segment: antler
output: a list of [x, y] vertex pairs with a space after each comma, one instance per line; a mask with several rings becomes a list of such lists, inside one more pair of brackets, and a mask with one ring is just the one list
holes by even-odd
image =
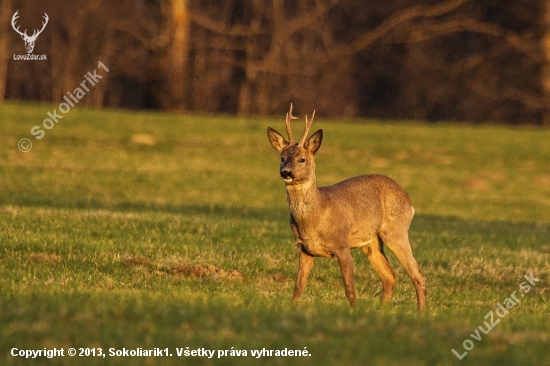
[[32, 36], [28, 38], [34, 39], [37, 38], [39, 34], [43, 31], [47, 24], [49, 19], [48, 15], [45, 12], [45, 15], [43, 17], [45, 18], [45, 22], [43, 22], [43, 25], [41, 30], [40, 31], [36, 30], [34, 30], [34, 32]]
[[290, 124], [291, 120], [298, 119], [298, 118], [293, 116], [292, 113], [293, 106], [292, 103], [291, 103], [289, 112], [287, 113], [286, 118], [286, 128], [289, 140], [289, 145], [295, 144], [294, 143], [295, 141], [292, 133]]
[[19, 16], [18, 13], [18, 9], [14, 14], [11, 21], [11, 24], [14, 30], [23, 37], [23, 36], [28, 37], [25, 29], [25, 32], [23, 32], [19, 31], [19, 27], [17, 26], [16, 28], [16, 20]]
[[306, 139], [313, 121], [315, 113], [315, 110], [314, 110], [310, 120], [308, 122], [307, 114], [305, 118], [306, 122], [306, 125], [304, 130], [300, 138], [298, 146], [304, 146], [305, 140]]
[[18, 9], [14, 14], [12, 18], [11, 24], [14, 30], [24, 38], [24, 39], [29, 40], [33, 40], [37, 38], [39, 34], [43, 31], [47, 24], [49, 20], [49, 16], [45, 13], [44, 17], [46, 21], [42, 23], [42, 29], [38, 31], [39, 30], [34, 30], [33, 34], [32, 36], [28, 36], [26, 32], [27, 30], [26, 28], [24, 32], [19, 31], [19, 26], [16, 26], [16, 19], [19, 18], [18, 11]]

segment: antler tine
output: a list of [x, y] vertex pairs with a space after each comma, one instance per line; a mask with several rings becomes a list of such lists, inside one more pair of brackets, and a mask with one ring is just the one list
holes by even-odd
[[15, 29], [16, 25], [16, 21], [19, 17], [18, 12], [18, 10], [17, 10], [12, 17], [11, 23], [14, 29]]
[[46, 20], [43, 22], [42, 23], [42, 29], [40, 30], [34, 30], [33, 35], [29, 38], [37, 37], [45, 28], [48, 23], [49, 19], [48, 15], [45, 13], [46, 14], [42, 17]]
[[289, 145], [295, 144], [294, 143], [295, 141], [292, 133], [290, 124], [291, 120], [295, 119], [299, 119], [298, 118], [293, 116], [292, 113], [293, 106], [291, 102], [290, 107], [290, 109], [286, 116], [286, 127], [289, 140]]
[[21, 32], [19, 29], [19, 26], [16, 26], [16, 20], [19, 18], [18, 9], [14, 14], [12, 18], [12, 19], [11, 23], [13, 28], [16, 32], [22, 36], [25, 35], [26, 37], [26, 29], [25, 32]]
[[43, 17], [46, 20], [43, 23], [42, 30], [41, 28], [40, 33], [42, 32], [48, 23], [49, 19], [48, 15], [45, 13]]
[[303, 146], [304, 144], [312, 124], [314, 118], [315, 112], [315, 110], [314, 110], [310, 120], [309, 121], [306, 114], [305, 120], [306, 118], [306, 125], [304, 130], [300, 138], [299, 143], [300, 146]]

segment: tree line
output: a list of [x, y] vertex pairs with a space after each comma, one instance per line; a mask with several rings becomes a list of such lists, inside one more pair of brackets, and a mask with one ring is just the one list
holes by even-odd
[[[326, 117], [360, 117], [394, 119], [446, 120], [550, 125], [550, 3], [542, 0], [443, 0], [379, 0], [364, 2], [344, 0], [229, 0], [221, 2], [192, 0], [84, 0], [66, 1], [44, 0], [38, 3], [19, 0], [2, 0], [0, 7], [0, 100], [31, 100], [58, 103], [78, 86], [87, 72], [101, 62], [110, 69], [106, 81], [93, 88], [80, 103], [92, 107], [141, 108], [246, 115], [281, 115], [291, 102], [302, 111], [316, 110]], [[12, 26], [13, 16], [18, 11], [17, 25], [29, 35], [43, 27], [45, 12], [49, 21], [37, 38], [33, 53], [46, 55], [47, 60], [27, 61], [16, 59], [15, 55], [26, 54], [24, 42]]]

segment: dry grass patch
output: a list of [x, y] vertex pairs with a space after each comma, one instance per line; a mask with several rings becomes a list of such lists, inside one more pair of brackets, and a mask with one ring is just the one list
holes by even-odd
[[62, 257], [54, 254], [50, 254], [41, 252], [42, 253], [31, 253], [29, 260], [32, 262], [44, 262], [57, 263], [62, 261]]
[[535, 185], [546, 187], [550, 186], [550, 176], [537, 176], [539, 177], [535, 177], [534, 182]]
[[211, 277], [216, 279], [220, 278], [236, 280], [242, 280], [243, 278], [242, 274], [238, 270], [227, 271], [221, 268], [217, 267], [213, 265], [195, 264], [186, 266], [183, 265], [177, 266], [172, 269], [173, 273], [177, 274], [181, 274], [189, 276], [196, 278]]
[[476, 178], [472, 178], [472, 179], [465, 180], [462, 184], [463, 187], [468, 189], [477, 190], [486, 190], [490, 189], [490, 184], [485, 180]]
[[157, 140], [154, 136], [147, 134], [135, 134], [131, 136], [131, 142], [137, 145], [143, 145], [152, 146], [156, 145], [157, 141]]
[[153, 263], [151, 261], [146, 258], [140, 257], [131, 257], [133, 258], [128, 258], [123, 261], [124, 264], [130, 266], [149, 266]]

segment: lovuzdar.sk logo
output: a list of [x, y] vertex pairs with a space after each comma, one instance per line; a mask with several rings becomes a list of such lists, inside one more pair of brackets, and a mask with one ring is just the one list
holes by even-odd
[[47, 55], [35, 55], [31, 52], [33, 52], [36, 40], [45, 28], [48, 23], [49, 19], [48, 15], [44, 12], [42, 27], [40, 30], [35, 29], [32, 35], [30, 37], [27, 33], [27, 29], [23, 32], [19, 31], [19, 26], [16, 25], [16, 21], [19, 17], [18, 10], [17, 10], [12, 17], [11, 24], [14, 30], [21, 36], [24, 41], [27, 54], [25, 55], [18, 55], [14, 54], [14, 60], [47, 60]]

